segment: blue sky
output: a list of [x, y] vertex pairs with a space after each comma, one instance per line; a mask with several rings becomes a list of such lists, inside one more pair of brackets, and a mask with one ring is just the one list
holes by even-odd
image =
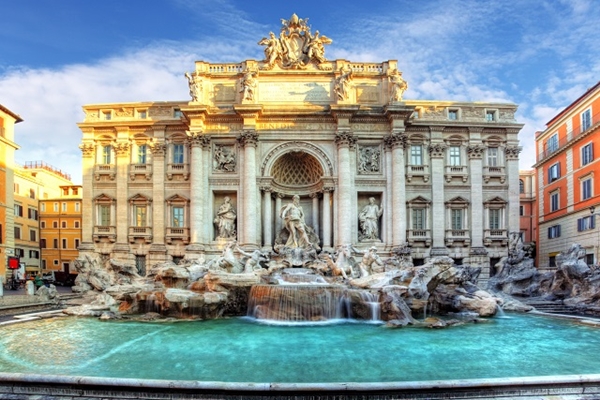
[[325, 49], [327, 59], [375, 62], [396, 59], [409, 87], [404, 99], [513, 102], [519, 105], [517, 121], [526, 124], [521, 133], [521, 169], [528, 169], [535, 161], [533, 134], [556, 114], [600, 80], [600, 36], [597, 25], [600, 20], [600, 8], [595, 0], [499, 0], [347, 1], [340, 3], [307, 0], [295, 2], [274, 1], [190, 0], [107, 0], [100, 2], [76, 0], [8, 0], [2, 3], [3, 22], [0, 26], [0, 103], [25, 119], [16, 128], [16, 142], [21, 146], [16, 155], [16, 162], [42, 160], [70, 173], [76, 183], [81, 183], [81, 133], [75, 124], [83, 119], [82, 104], [134, 101], [189, 100], [184, 72], [194, 69], [194, 61], [231, 62], [263, 58], [262, 48], [256, 42], [281, 26], [280, 19], [296, 14], [334, 42]]

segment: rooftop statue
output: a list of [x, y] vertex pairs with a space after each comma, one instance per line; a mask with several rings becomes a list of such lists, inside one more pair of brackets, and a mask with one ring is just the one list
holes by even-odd
[[332, 43], [332, 40], [316, 31], [314, 35], [311, 32], [310, 28], [307, 24], [308, 19], [301, 19], [294, 13], [289, 20], [282, 19], [282, 26], [279, 38], [272, 32], [269, 33], [269, 38], [265, 37], [258, 42], [259, 45], [265, 46], [264, 52], [265, 56], [263, 69], [269, 70], [278, 64], [281, 68], [288, 69], [305, 69], [309, 63], [313, 62], [321, 69], [326, 69], [324, 63], [327, 61], [324, 55], [325, 51], [324, 45]]

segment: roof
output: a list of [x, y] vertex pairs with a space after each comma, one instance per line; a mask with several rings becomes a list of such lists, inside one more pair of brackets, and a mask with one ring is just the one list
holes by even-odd
[[573, 102], [553, 118], [548, 122], [546, 124], [547, 128], [548, 127], [553, 124], [556, 120], [561, 118], [561, 117], [567, 113], [572, 109], [580, 102], [590, 94], [600, 87], [600, 80], [599, 82], [594, 85], [594, 86], [590, 88], [582, 95]]
[[0, 104], [0, 111], [2, 111], [11, 116], [15, 119], [15, 123], [18, 123], [23, 121], [23, 120], [19, 115], [14, 113], [7, 108]]

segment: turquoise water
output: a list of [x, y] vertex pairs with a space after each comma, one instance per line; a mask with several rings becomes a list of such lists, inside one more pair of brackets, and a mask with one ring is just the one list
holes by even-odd
[[380, 325], [351, 323], [322, 326], [276, 326], [260, 324], [248, 319], [236, 319], [166, 323], [107, 321], [85, 318], [70, 318], [37, 321], [4, 327], [0, 336], [0, 372], [13, 372], [131, 378], [247, 382], [378, 382], [489, 378], [600, 373], [600, 330], [575, 324], [569, 321], [535, 316], [514, 315], [509, 318], [495, 318], [486, 323], [472, 324], [440, 330], [417, 328], [390, 329]]

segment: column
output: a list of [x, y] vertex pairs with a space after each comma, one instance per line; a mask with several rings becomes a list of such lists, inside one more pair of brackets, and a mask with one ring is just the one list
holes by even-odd
[[269, 187], [262, 188], [263, 192], [263, 248], [266, 250], [271, 250], [273, 242], [272, 235], [272, 225], [273, 227], [272, 214], [271, 187]]
[[112, 250], [112, 256], [121, 261], [129, 261], [133, 256], [130, 252], [130, 247], [128, 242], [129, 218], [130, 214], [128, 200], [128, 171], [130, 152], [130, 143], [119, 141], [113, 146], [116, 154], [116, 242]]
[[469, 166], [471, 182], [470, 198], [471, 204], [471, 248], [483, 248], [483, 233], [485, 228], [484, 221], [487, 217], [484, 218], [483, 199], [483, 179], [482, 175], [483, 169], [482, 157], [485, 150], [484, 146], [477, 144], [468, 146], [467, 151], [469, 159]]
[[315, 232], [316, 236], [320, 236], [319, 231], [319, 193], [313, 193], [309, 195], [312, 199], [312, 227]]
[[350, 170], [350, 148], [354, 146], [356, 139], [349, 131], [336, 133], [335, 141], [338, 147], [338, 196], [337, 241], [336, 245], [341, 245], [352, 244], [352, 220], [355, 216], [352, 215], [352, 202], [353, 174]]
[[204, 186], [203, 172], [203, 152], [202, 147], [203, 137], [202, 132], [196, 131], [197, 132], [187, 131], [188, 141], [191, 148], [190, 183], [190, 244], [186, 250], [199, 251], [204, 250], [203, 245], [206, 242], [203, 234], [204, 230], [204, 223], [206, 190]]
[[404, 149], [406, 141], [406, 135], [402, 131], [392, 134], [386, 139], [392, 149], [392, 189], [391, 193], [392, 213], [391, 218], [393, 219], [392, 230], [392, 246], [396, 248], [404, 246], [406, 242], [406, 231], [407, 227], [406, 218], [406, 204], [405, 181], [405, 168]]
[[285, 196], [281, 193], [276, 193], [275, 200], [275, 235], [277, 236], [281, 230], [282, 228], [282, 222], [281, 218], [279, 214], [282, 206], [282, 198]]
[[429, 256], [448, 255], [449, 253], [445, 245], [446, 213], [444, 202], [444, 187], [445, 183], [444, 176], [444, 160], [446, 145], [442, 143], [432, 143], [429, 147], [431, 167], [432, 213], [431, 211], [432, 248]]
[[169, 218], [165, 211], [165, 195], [164, 191], [165, 181], [165, 158], [167, 146], [163, 139], [156, 141], [149, 146], [152, 153], [152, 173], [153, 219], [153, 242], [150, 247], [147, 265], [149, 266], [159, 262], [163, 262], [167, 260], [167, 249], [165, 243], [165, 235], [166, 225]]
[[322, 240], [323, 244], [323, 249], [331, 248], [331, 230], [332, 226], [331, 215], [331, 194], [332, 188], [323, 188], [323, 210], [322, 214], [323, 220], [323, 236]]
[[506, 164], [506, 169], [508, 184], [508, 232], [520, 232], [520, 224], [519, 207], [520, 203], [519, 180], [519, 154], [522, 148], [516, 145], [507, 146], [505, 150]]
[[93, 202], [93, 176], [95, 161], [96, 147], [91, 143], [84, 143], [79, 146], [82, 152], [82, 223], [82, 241], [79, 248], [81, 252], [86, 251], [93, 252], [95, 249], [93, 238], [94, 215], [96, 206]]
[[[384, 147], [385, 151], [385, 160], [386, 166], [385, 170], [387, 175], [386, 178], [386, 192], [384, 196], [384, 213], [389, 213], [390, 217], [393, 213], [392, 200], [392, 184], [394, 178], [392, 172], [392, 146], [386, 143]], [[384, 230], [383, 231], [383, 239], [387, 249], [389, 249], [392, 245], [393, 240], [392, 235], [393, 218], [382, 218]]]
[[258, 139], [256, 132], [252, 130], [242, 132], [238, 140], [244, 149], [244, 164], [242, 180], [243, 192], [243, 207], [244, 211], [243, 220], [241, 226], [244, 234], [242, 238], [244, 246], [248, 246], [254, 248], [258, 248], [257, 227], [258, 220], [257, 217], [257, 205], [259, 202], [257, 190], [256, 169], [256, 150]]

